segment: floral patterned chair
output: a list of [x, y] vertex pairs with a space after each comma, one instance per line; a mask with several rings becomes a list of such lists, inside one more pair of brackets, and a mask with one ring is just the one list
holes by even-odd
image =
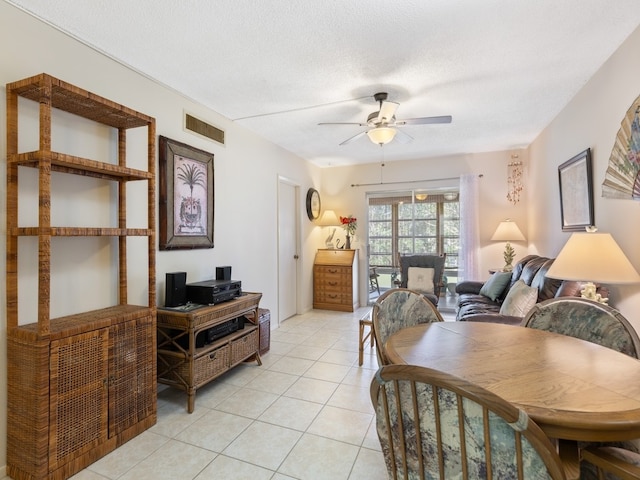
[[377, 300], [372, 309], [372, 316], [373, 330], [379, 365], [385, 365], [389, 363], [384, 350], [384, 345], [389, 336], [402, 328], [423, 323], [427, 323], [444, 320], [434, 305], [418, 292], [403, 288], [396, 288], [384, 292]]
[[[522, 326], [550, 331], [574, 337], [607, 347], [635, 358], [640, 358], [640, 337], [625, 317], [612, 307], [594, 301], [576, 297], [563, 297], [540, 302], [530, 310], [523, 320]], [[598, 444], [580, 444], [582, 451], [582, 457], [580, 478], [586, 480], [640, 478], [640, 440], [636, 440]], [[598, 470], [604, 475], [600, 477]]]
[[627, 319], [612, 307], [594, 301], [576, 297], [564, 297], [547, 300], [537, 304], [527, 313], [521, 324], [526, 327], [549, 331], [577, 338], [601, 345], [636, 358], [640, 358], [640, 338]]
[[407, 365], [389, 365], [379, 369], [372, 381], [370, 392], [376, 416], [376, 428], [390, 479], [478, 479], [482, 478], [505, 479], [565, 479], [563, 466], [554, 446], [538, 426], [520, 409], [492, 393], [455, 376], [423, 367]]

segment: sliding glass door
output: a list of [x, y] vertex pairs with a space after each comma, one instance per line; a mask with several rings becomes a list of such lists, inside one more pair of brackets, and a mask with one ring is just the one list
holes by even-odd
[[371, 286], [370, 299], [376, 299], [379, 286], [381, 292], [394, 286], [394, 282], [399, 281], [399, 256], [406, 254], [447, 254], [446, 271], [447, 281], [455, 283], [458, 265], [460, 221], [458, 195], [458, 191], [434, 192], [418, 190], [372, 193], [368, 195], [368, 214], [369, 261]]

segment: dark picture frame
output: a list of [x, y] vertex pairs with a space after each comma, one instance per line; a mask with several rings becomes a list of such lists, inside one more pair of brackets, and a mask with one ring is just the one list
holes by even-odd
[[159, 140], [159, 250], [214, 248], [214, 158], [213, 154], [160, 135]]
[[592, 163], [590, 147], [558, 166], [562, 231], [585, 231], [585, 228], [594, 225], [594, 208]]

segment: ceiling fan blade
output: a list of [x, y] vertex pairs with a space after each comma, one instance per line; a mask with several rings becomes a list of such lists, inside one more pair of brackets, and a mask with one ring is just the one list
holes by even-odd
[[348, 144], [356, 140], [367, 133], [365, 132], [367, 131], [363, 131], [347, 139], [339, 144], [341, 146]]
[[396, 129], [396, 134], [394, 140], [396, 140], [400, 143], [403, 144], [407, 144], [413, 141], [414, 138], [402, 130], [400, 129]]
[[398, 103], [388, 101], [384, 101], [381, 103], [381, 107], [376, 120], [376, 124], [383, 123], [390, 123], [392, 120], [399, 105]]
[[449, 115], [445, 116], [441, 116], [425, 117], [409, 119], [401, 120], [397, 120], [395, 123], [396, 126], [409, 125], [434, 124], [446, 124], [452, 122], [452, 117]]
[[365, 123], [347, 122], [320, 122], [322, 123], [318, 123], [318, 125], [350, 125], [365, 126], [363, 127], [369, 126]]

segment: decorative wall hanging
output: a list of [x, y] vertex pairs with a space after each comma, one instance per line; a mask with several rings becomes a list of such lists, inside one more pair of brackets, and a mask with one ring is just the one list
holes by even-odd
[[639, 176], [640, 168], [640, 95], [629, 109], [622, 121], [610, 156], [609, 163], [602, 186], [602, 197], [640, 200], [640, 180]]
[[520, 200], [520, 195], [523, 189], [522, 179], [523, 175], [523, 162], [518, 160], [519, 156], [518, 154], [512, 154], [511, 157], [512, 161], [508, 165], [508, 178], [507, 176], [508, 188], [507, 199], [511, 204], [516, 205]]
[[586, 227], [594, 225], [594, 213], [592, 167], [591, 154], [589, 148], [559, 166], [558, 171], [559, 178], [562, 231], [584, 231]]
[[214, 188], [214, 174], [213, 165], [214, 155], [179, 142], [160, 136], [159, 169], [160, 186], [159, 231], [159, 250], [213, 248]]

